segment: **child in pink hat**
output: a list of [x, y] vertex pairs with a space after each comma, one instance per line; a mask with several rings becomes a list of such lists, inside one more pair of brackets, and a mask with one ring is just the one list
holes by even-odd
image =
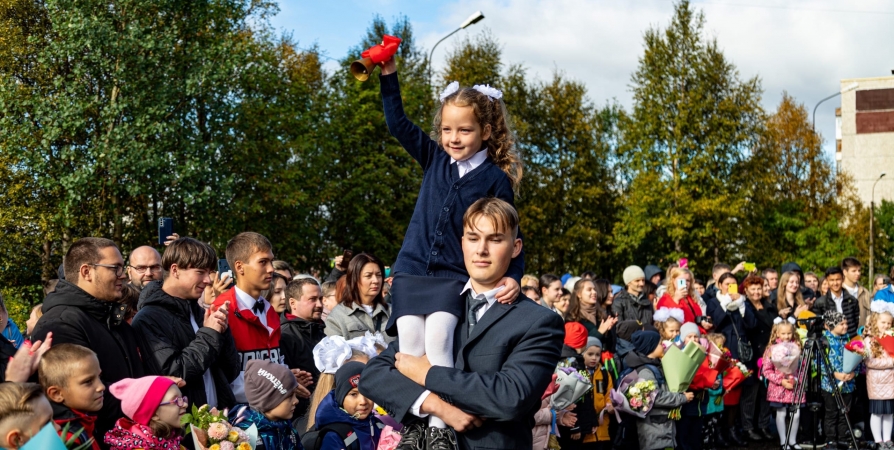
[[148, 376], [136, 379], [124, 379], [110, 386], [110, 393], [121, 400], [121, 408], [128, 418], [120, 418], [113, 429], [106, 433], [105, 442], [111, 446], [112, 450], [124, 450], [138, 448], [149, 450], [181, 450], [180, 442], [182, 438], [180, 419], [186, 412], [188, 400], [173, 381], [168, 377]]

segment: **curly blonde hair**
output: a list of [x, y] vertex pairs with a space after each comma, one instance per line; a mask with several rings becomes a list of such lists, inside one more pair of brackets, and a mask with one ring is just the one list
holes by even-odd
[[432, 138], [440, 145], [441, 137], [442, 112], [445, 105], [450, 105], [460, 107], [471, 107], [479, 124], [483, 131], [489, 124], [491, 131], [489, 138], [483, 142], [492, 161], [505, 172], [511, 183], [513, 190], [517, 196], [523, 172], [523, 163], [515, 146], [516, 138], [511, 128], [510, 121], [505, 105], [501, 99], [493, 99], [473, 88], [463, 88], [445, 98], [438, 109], [433, 120]]
[[802, 344], [797, 332], [795, 325], [787, 321], [784, 321], [774, 324], [774, 325], [771, 331], [769, 341], [764, 354], [765, 357], [769, 355], [771, 347], [776, 344], [780, 328], [789, 328], [792, 334], [792, 338], [791, 342], [795, 343], [799, 348], [802, 348]]
[[868, 319], [864, 331], [864, 337], [871, 337], [869, 344], [871, 352], [871, 356], [874, 358], [884, 357], [885, 351], [878, 342], [877, 339], [881, 334], [878, 328], [878, 320], [883, 315], [887, 315], [891, 320], [894, 325], [894, 316], [889, 312], [886, 311], [882, 312], [872, 312]]

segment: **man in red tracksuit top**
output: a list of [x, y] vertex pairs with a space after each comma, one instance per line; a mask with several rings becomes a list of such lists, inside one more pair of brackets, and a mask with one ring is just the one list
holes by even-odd
[[236, 281], [236, 286], [219, 295], [213, 302], [213, 308], [217, 308], [229, 301], [229, 312], [228, 321], [242, 364], [242, 373], [232, 382], [231, 387], [238, 403], [247, 403], [244, 388], [244, 370], [249, 360], [256, 359], [265, 359], [280, 364], [285, 364], [280, 349], [280, 321], [278, 315], [261, 293], [270, 288], [274, 271], [272, 245], [265, 236], [252, 232], [243, 232], [231, 239], [226, 247], [226, 257]]

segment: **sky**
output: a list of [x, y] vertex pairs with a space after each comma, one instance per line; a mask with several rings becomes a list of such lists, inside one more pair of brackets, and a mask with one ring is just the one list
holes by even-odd
[[[270, 20], [275, 29], [291, 34], [301, 48], [317, 44], [324, 55], [338, 60], [362, 39], [373, 17], [380, 15], [389, 23], [402, 14], [408, 16], [420, 45], [429, 51], [434, 43], [455, 29], [474, 12], [481, 11], [486, 18], [439, 44], [432, 60], [435, 70], [443, 66], [447, 52], [466, 35], [471, 36], [487, 27], [503, 46], [503, 64], [521, 63], [528, 68], [528, 76], [548, 81], [557, 70], [569, 78], [586, 84], [590, 100], [599, 106], [615, 100], [629, 111], [633, 101], [629, 82], [643, 52], [643, 33], [650, 28], [667, 28], [674, 10], [670, 0], [443, 0], [339, 0], [319, 1], [279, 0], [280, 13]], [[894, 65], [891, 25], [894, 21], [894, 0], [862, 0], [858, 2], [786, 0], [715, 0], [691, 2], [706, 15], [705, 34], [717, 40], [727, 59], [736, 66], [742, 79], [760, 77], [764, 93], [762, 101], [765, 110], [773, 112], [786, 91], [812, 112], [818, 101], [841, 90], [841, 79], [891, 76]], [[835, 109], [841, 105], [838, 97], [822, 103], [816, 113], [816, 127], [824, 139], [824, 149], [832, 158], [835, 144]], [[336, 66], [333, 60], [326, 66], [334, 71]]]

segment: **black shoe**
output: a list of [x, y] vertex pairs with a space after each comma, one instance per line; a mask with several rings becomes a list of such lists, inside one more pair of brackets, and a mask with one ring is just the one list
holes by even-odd
[[401, 433], [402, 437], [395, 450], [426, 450], [426, 428], [423, 422], [416, 422], [405, 427]]
[[426, 432], [426, 437], [425, 441], [427, 450], [458, 450], [458, 446], [456, 440], [454, 432], [451, 428], [441, 428], [429, 427]]
[[754, 430], [748, 430], [745, 432], [745, 436], [750, 440], [755, 442], [759, 442], [764, 440], [765, 438]]
[[731, 429], [729, 433], [729, 443], [734, 446], [739, 447], [746, 447], [747, 443], [738, 433], [735, 429]]
[[725, 433], [718, 428], [716, 432], [715, 439], [715, 444], [717, 448], [728, 448], [730, 445], [726, 438]]
[[771, 433], [769, 429], [765, 428], [759, 430], [759, 433], [763, 436], [765, 440], [773, 440], [778, 439], [778, 436]]

